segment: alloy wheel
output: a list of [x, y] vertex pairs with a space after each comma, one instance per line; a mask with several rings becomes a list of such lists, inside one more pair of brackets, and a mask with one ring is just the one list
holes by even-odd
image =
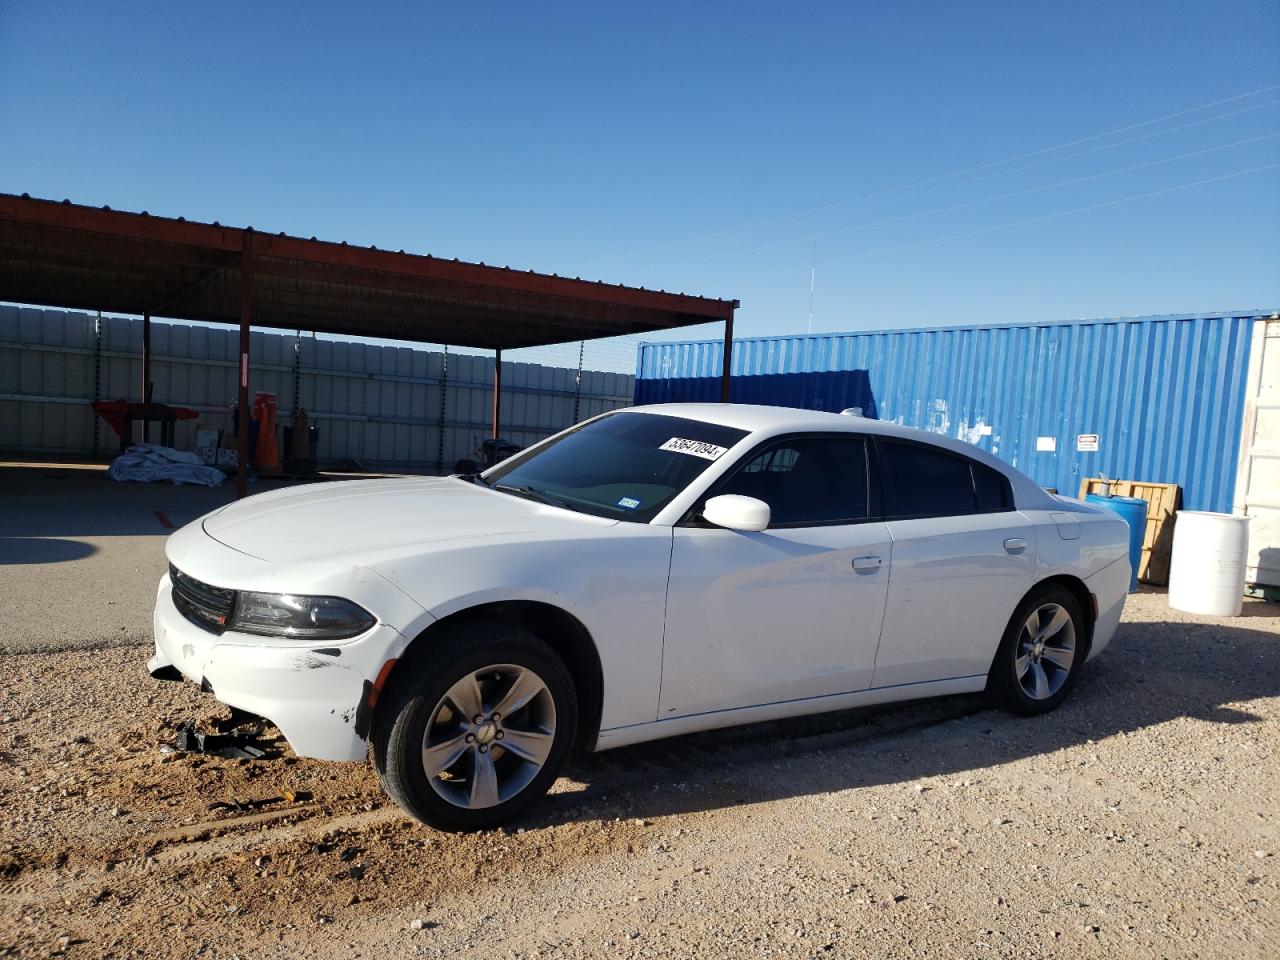
[[464, 809], [481, 809], [495, 806], [517, 796], [544, 767], [555, 740], [556, 718], [555, 702], [545, 681], [532, 669], [512, 664], [496, 664], [468, 673], [454, 683], [435, 706], [425, 729], [422, 747], [422, 767], [433, 790], [448, 803]]
[[1015, 674], [1024, 693], [1033, 700], [1046, 700], [1055, 695], [1066, 682], [1075, 661], [1077, 647], [1075, 625], [1070, 613], [1061, 604], [1051, 602], [1040, 605], [1032, 612], [1024, 624], [1019, 636], [1015, 660]]

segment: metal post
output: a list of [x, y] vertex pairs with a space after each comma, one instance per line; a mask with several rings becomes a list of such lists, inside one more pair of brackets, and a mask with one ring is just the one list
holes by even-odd
[[[291, 413], [293, 426], [297, 425], [298, 412], [300, 407], [300, 357], [301, 331], [299, 328], [296, 333], [293, 355], [293, 392]], [[288, 456], [287, 450], [284, 455]]]
[[247, 474], [249, 421], [248, 398], [248, 377], [250, 342], [250, 326], [253, 288], [251, 258], [250, 252], [252, 231], [247, 229], [243, 235], [240, 269], [240, 303], [238, 404], [236, 499], [244, 498], [247, 493]]
[[438, 440], [438, 457], [439, 471], [442, 475], [446, 472], [445, 463], [445, 438], [448, 386], [448, 345], [444, 343], [441, 371], [441, 386]]
[[[142, 404], [149, 406], [151, 401], [150, 332], [151, 334], [150, 313], [144, 313], [143, 318], [142, 343], [142, 370], [141, 393]], [[150, 411], [146, 410], [143, 417], [143, 442], [149, 442], [149, 417]]]
[[733, 331], [733, 312], [732, 307], [729, 314], [725, 321], [721, 394], [721, 402], [730, 403], [730, 385]]
[[495, 350], [494, 369], [493, 404], [493, 423], [492, 436], [496, 441], [499, 437], [501, 399], [502, 351], [500, 347]]
[[[95, 403], [100, 400], [101, 378], [102, 323], [101, 310], [98, 310], [95, 322], [94, 371], [94, 386], [93, 399]], [[92, 416], [93, 426], [93, 455], [95, 459], [99, 454], [99, 418], [96, 414]]]
[[573, 423], [575, 424], [579, 422], [581, 391], [584, 357], [585, 341], [580, 341], [579, 361], [576, 374], [574, 403], [573, 410]]

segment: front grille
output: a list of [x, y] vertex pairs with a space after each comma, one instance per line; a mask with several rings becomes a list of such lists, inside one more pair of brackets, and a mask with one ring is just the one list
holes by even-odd
[[182, 572], [170, 563], [169, 571], [172, 584], [172, 598], [176, 608], [192, 623], [211, 633], [222, 634], [226, 629], [236, 601], [235, 591], [206, 584]]

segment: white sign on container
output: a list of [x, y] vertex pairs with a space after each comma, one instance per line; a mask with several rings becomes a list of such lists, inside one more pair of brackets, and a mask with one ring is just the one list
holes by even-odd
[[1036, 440], [1036, 452], [1056, 452], [1056, 438], [1052, 436], [1039, 436]]
[[1099, 449], [1099, 434], [1080, 434], [1077, 438], [1076, 448], [1078, 452], [1097, 452]]

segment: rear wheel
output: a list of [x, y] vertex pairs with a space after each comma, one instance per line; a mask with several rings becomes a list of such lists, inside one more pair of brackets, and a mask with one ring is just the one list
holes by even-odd
[[385, 791], [408, 813], [427, 824], [446, 830], [482, 829], [510, 820], [543, 795], [555, 780], [573, 742], [577, 719], [576, 695], [566, 666], [545, 643], [525, 630], [501, 624], [471, 623], [448, 629], [432, 657], [419, 657], [405, 666], [411, 671], [398, 679], [376, 723], [373, 738], [375, 764]]
[[989, 674], [987, 691], [1015, 712], [1030, 715], [1044, 713], [1056, 707], [1066, 698], [1075, 682], [1087, 652], [1085, 620], [1075, 597], [1063, 587], [1050, 586], [1036, 590], [1021, 603], [1011, 619]]

